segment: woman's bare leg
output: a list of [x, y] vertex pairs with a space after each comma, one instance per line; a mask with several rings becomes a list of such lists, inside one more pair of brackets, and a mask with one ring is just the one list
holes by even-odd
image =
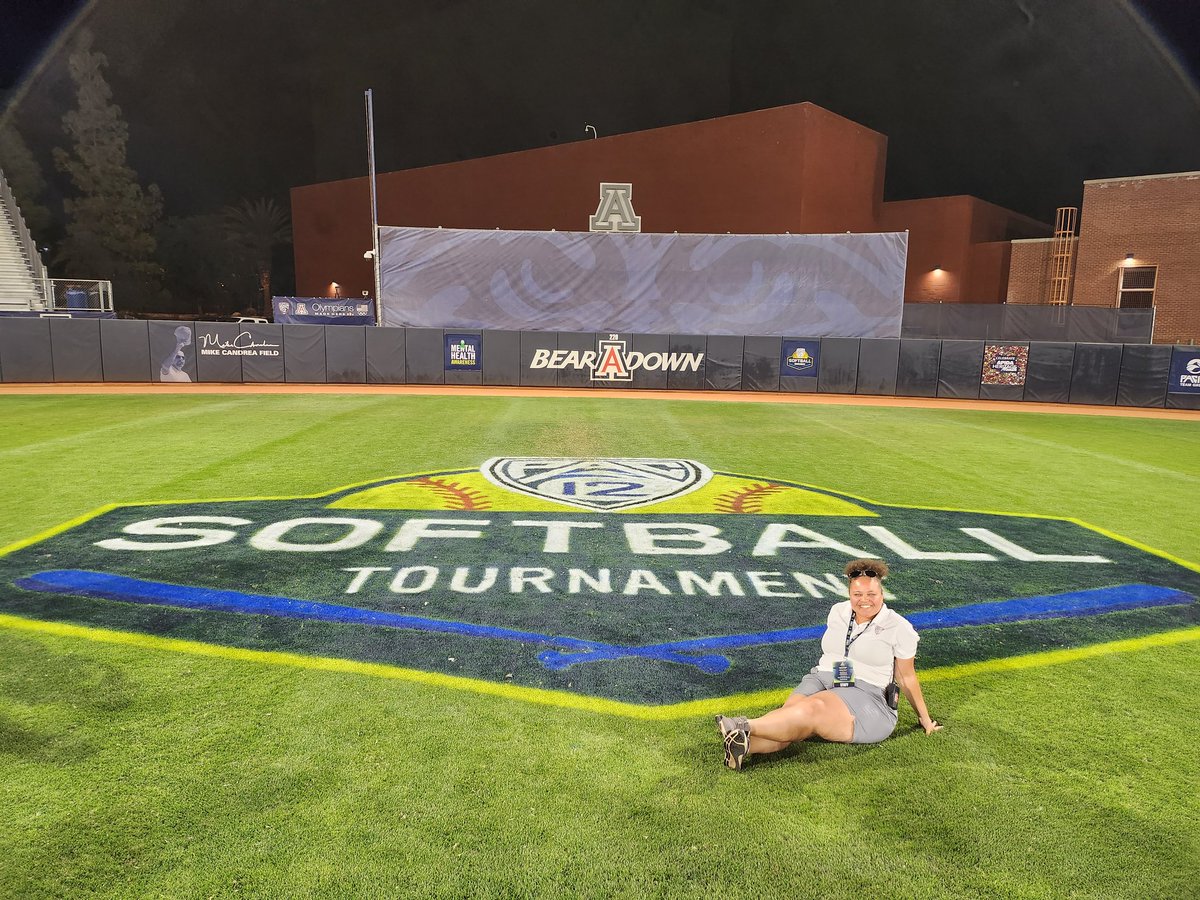
[[751, 737], [749, 749], [751, 753], [775, 752], [796, 741], [800, 741], [815, 735], [833, 742], [851, 742], [854, 730], [854, 718], [845, 704], [831, 689], [809, 696], [793, 694], [783, 706], [758, 718], [749, 720]]

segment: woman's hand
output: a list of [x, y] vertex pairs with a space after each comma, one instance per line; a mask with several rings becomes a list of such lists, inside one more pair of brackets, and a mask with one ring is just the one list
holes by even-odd
[[944, 726], [933, 719], [928, 719], [920, 722], [926, 734], [929, 735], [936, 731], [942, 730]]

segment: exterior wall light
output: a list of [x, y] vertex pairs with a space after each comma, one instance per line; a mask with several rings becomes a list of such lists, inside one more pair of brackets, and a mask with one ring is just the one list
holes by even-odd
[[1128, 266], [1134, 266], [1134, 253], [1127, 253], [1125, 257], [1123, 265]]

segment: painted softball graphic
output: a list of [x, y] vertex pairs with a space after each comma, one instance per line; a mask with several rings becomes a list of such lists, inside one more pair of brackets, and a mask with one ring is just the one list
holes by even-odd
[[988, 661], [1053, 649], [1082, 651], [1120, 639], [1152, 640], [1200, 626], [1200, 568], [1074, 519], [896, 506], [779, 478], [715, 471], [701, 461], [673, 458], [495, 457], [475, 466], [394, 476], [309, 497], [114, 505], [0, 553], [0, 615], [142, 635], [145, 640], [180, 640], [348, 665], [388, 667], [411, 678], [452, 677], [451, 685], [489, 691], [510, 690], [551, 703], [604, 702], [623, 710], [788, 688], [813, 659], [830, 605], [845, 595], [844, 563], [851, 558], [880, 555], [893, 563], [886, 600], [921, 630], [922, 667]]
[[622, 513], [768, 513], [816, 515], [873, 515], [866, 509], [841, 497], [794, 485], [734, 474], [714, 473], [702, 464], [684, 460], [612, 458], [600, 459], [578, 458], [496, 457], [473, 469], [407, 477], [349, 494], [329, 504], [333, 508], [370, 509], [427, 509], [555, 512], [570, 507]]

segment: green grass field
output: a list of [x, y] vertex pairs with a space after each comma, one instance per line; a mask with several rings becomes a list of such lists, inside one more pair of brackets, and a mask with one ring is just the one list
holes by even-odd
[[[658, 721], [532, 703], [417, 682], [100, 642], [0, 625], [0, 896], [726, 897], [1184, 897], [1200, 885], [1200, 725], [1200, 639], [952, 677], [922, 667], [930, 709], [948, 728], [925, 738], [904, 705], [896, 735], [876, 747], [806, 744], [735, 773], [724, 770], [710, 714]], [[13, 544], [109, 503], [309, 494], [398, 474], [474, 466], [495, 455], [687, 457], [724, 471], [760, 473], [891, 503], [1076, 517], [1192, 563], [1200, 562], [1195, 514], [1200, 496], [1200, 422], [1007, 412], [638, 400], [358, 395], [0, 396], [1, 546]], [[814, 661], [801, 653], [796, 678]]]

